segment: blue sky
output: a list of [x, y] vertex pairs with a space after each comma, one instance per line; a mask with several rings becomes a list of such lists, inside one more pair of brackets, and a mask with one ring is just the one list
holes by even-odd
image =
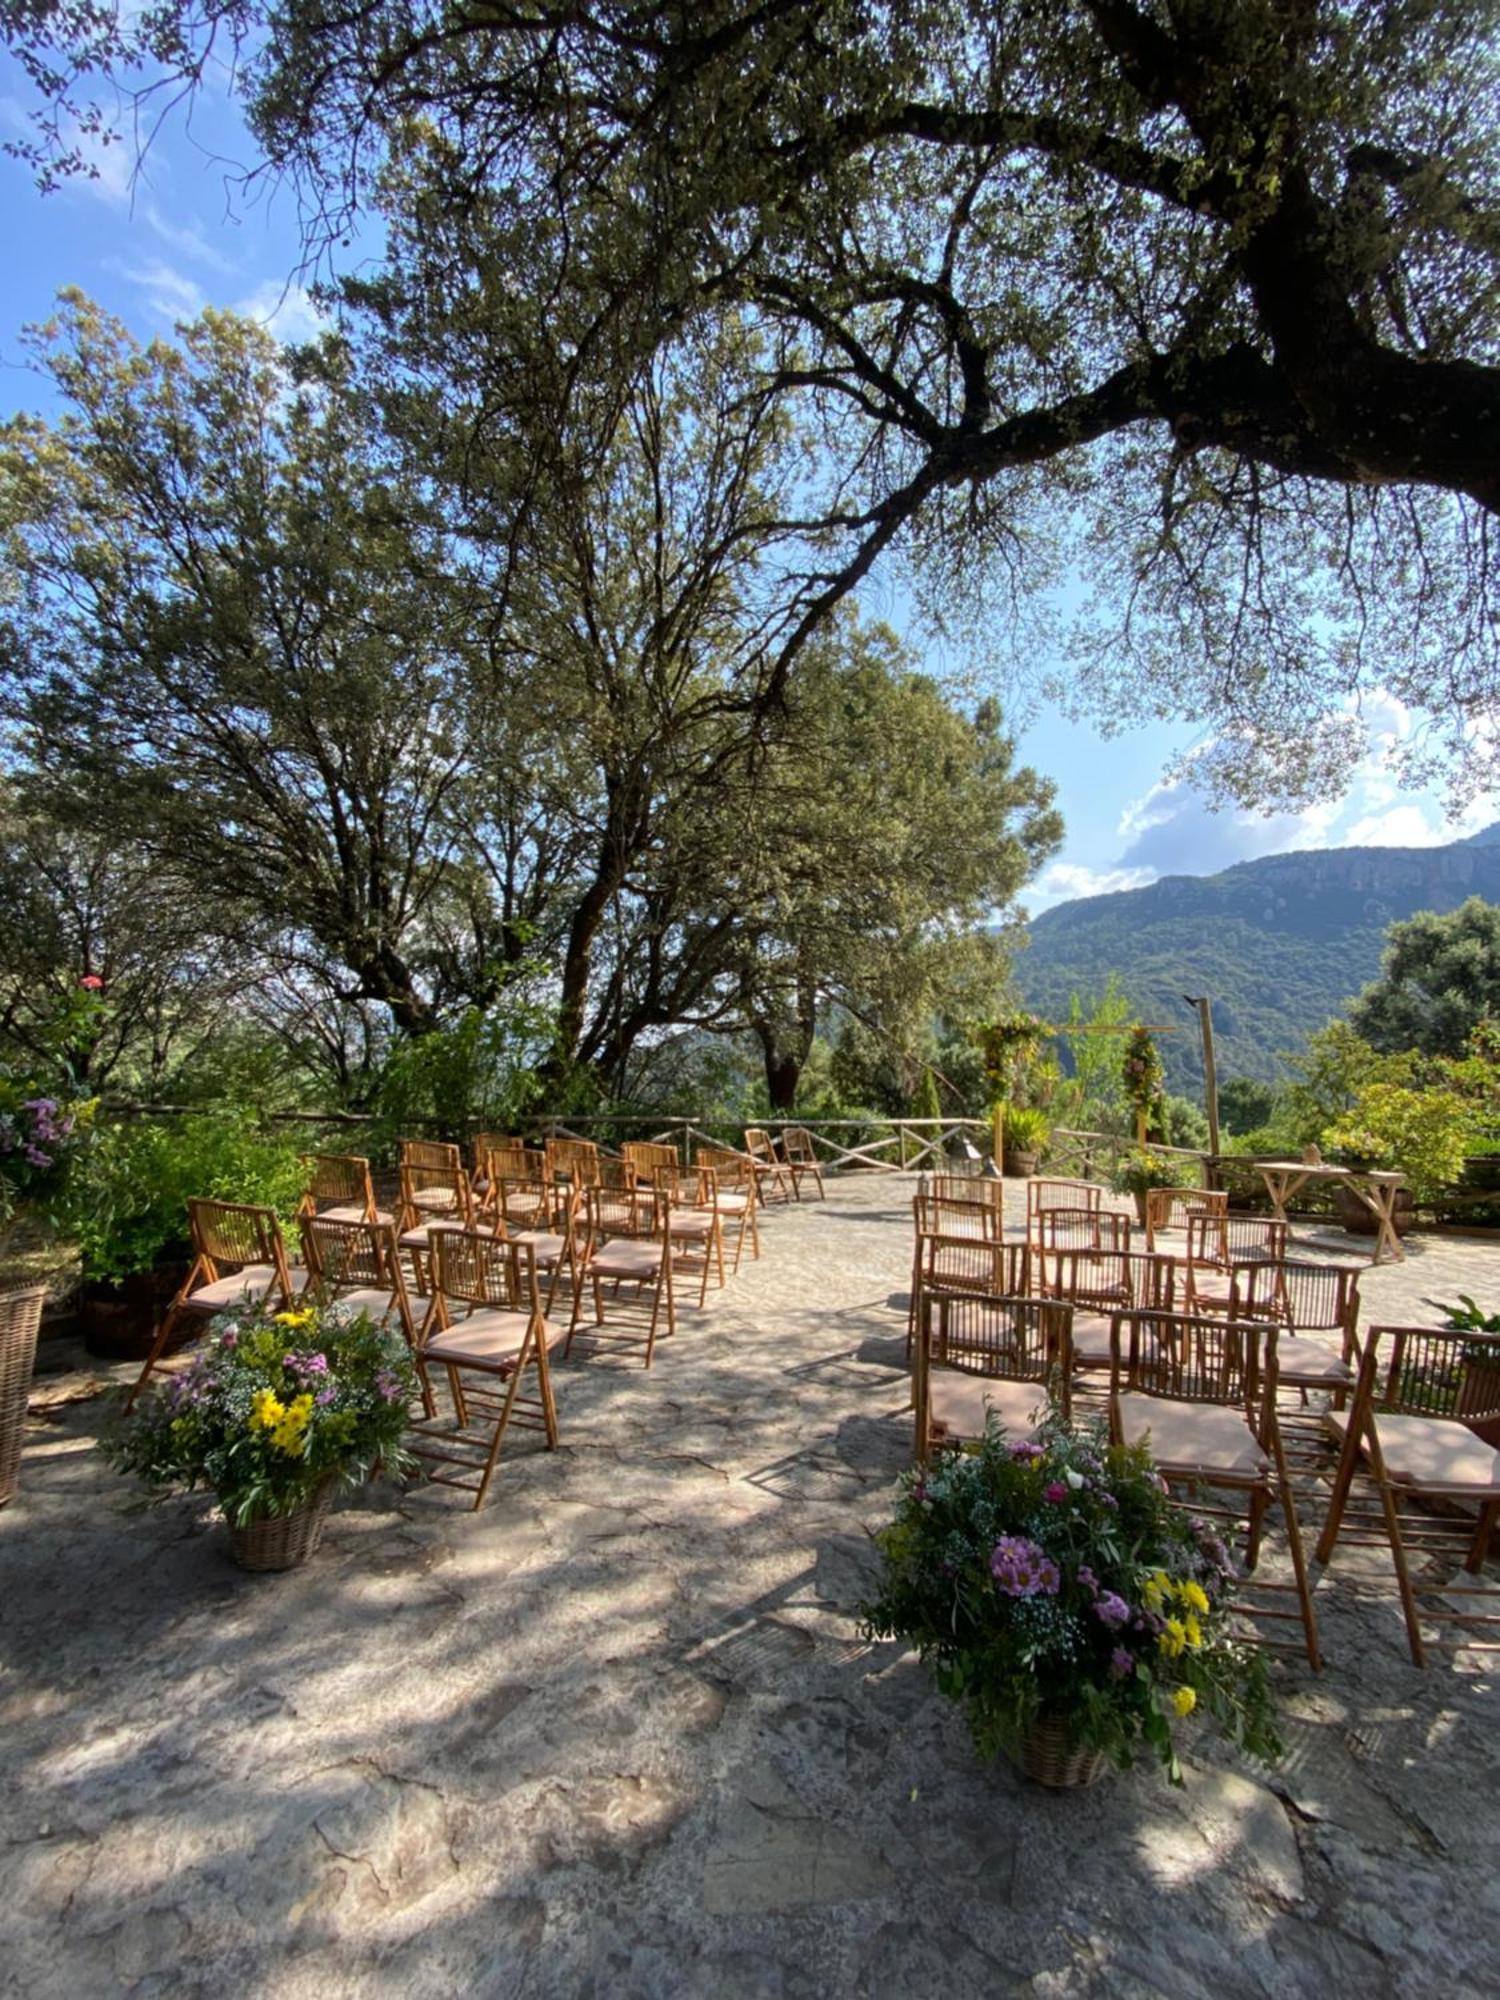
[[[97, 151], [98, 177], [42, 198], [24, 164], [0, 156], [0, 200], [7, 281], [0, 316], [0, 409], [45, 408], [48, 398], [27, 366], [18, 336], [23, 325], [47, 317], [59, 288], [78, 284], [145, 339], [212, 304], [247, 312], [287, 339], [306, 338], [318, 322], [299, 274], [299, 241], [294, 200], [287, 190], [267, 190], [247, 204], [234, 176], [255, 162], [254, 146], [227, 99], [211, 92], [157, 135], [138, 169], [128, 144]], [[1396, 702], [1377, 696], [1366, 703], [1372, 748], [1347, 797], [1296, 815], [1212, 812], [1192, 786], [1163, 776], [1172, 759], [1194, 745], [1194, 729], [1155, 725], [1105, 741], [1091, 727], [1041, 713], [1021, 731], [1021, 757], [1055, 780], [1067, 828], [1064, 850], [1025, 894], [1033, 912], [1073, 896], [1141, 885], [1169, 873], [1202, 874], [1266, 853], [1354, 844], [1433, 844], [1486, 824], [1500, 808], [1483, 804], [1461, 822], [1447, 823], [1436, 795], [1401, 791], [1385, 769], [1385, 752], [1405, 736], [1410, 721]], [[25, 129], [25, 81], [0, 53], [0, 139]], [[889, 618], [900, 608], [899, 593], [882, 584], [869, 607]]]

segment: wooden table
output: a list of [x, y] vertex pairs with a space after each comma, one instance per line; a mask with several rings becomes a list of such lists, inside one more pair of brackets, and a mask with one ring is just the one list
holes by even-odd
[[1310, 1179], [1345, 1184], [1376, 1217], [1377, 1231], [1372, 1263], [1379, 1263], [1387, 1251], [1394, 1260], [1404, 1261], [1405, 1254], [1395, 1227], [1396, 1198], [1407, 1185], [1405, 1175], [1392, 1171], [1358, 1170], [1324, 1163], [1256, 1161], [1255, 1165], [1263, 1180], [1277, 1219], [1287, 1222], [1286, 1204]]

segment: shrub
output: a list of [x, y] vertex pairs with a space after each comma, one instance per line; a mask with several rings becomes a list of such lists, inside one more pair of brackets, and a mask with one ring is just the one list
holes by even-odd
[[1372, 1082], [1359, 1089], [1347, 1116], [1324, 1131], [1322, 1144], [1356, 1157], [1363, 1165], [1404, 1173], [1417, 1200], [1428, 1200], [1460, 1178], [1474, 1122], [1473, 1106], [1455, 1091], [1441, 1088], [1420, 1089], [1394, 1083]]

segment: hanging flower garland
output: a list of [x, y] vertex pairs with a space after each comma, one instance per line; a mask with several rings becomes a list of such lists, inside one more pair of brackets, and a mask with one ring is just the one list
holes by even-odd
[[994, 1092], [1003, 1097], [1013, 1095], [1035, 1059], [1046, 1033], [1045, 1025], [1033, 1014], [1017, 1013], [980, 1024], [976, 1037], [987, 1081]]
[[1122, 1064], [1122, 1079], [1127, 1099], [1138, 1116], [1148, 1118], [1165, 1094], [1164, 1070], [1159, 1053], [1148, 1029], [1139, 1025], [1131, 1030]]

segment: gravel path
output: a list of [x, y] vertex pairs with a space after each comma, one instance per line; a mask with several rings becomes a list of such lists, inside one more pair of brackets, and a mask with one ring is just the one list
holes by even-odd
[[[0, 1515], [0, 1994], [504, 1996], [992, 1996], [1491, 1995], [1500, 1989], [1496, 1700], [1482, 1662], [1412, 1669], [1387, 1569], [1340, 1565], [1318, 1585], [1329, 1671], [1279, 1670], [1292, 1753], [1273, 1774], [1233, 1761], [1208, 1734], [1192, 1735], [1183, 1791], [1142, 1770], [1063, 1796], [974, 1762], [963, 1727], [910, 1656], [859, 1640], [855, 1609], [871, 1578], [867, 1531], [883, 1519], [910, 1440], [902, 1351], [912, 1181], [869, 1175], [768, 1217], [763, 1255], [659, 1348], [654, 1369], [599, 1356], [557, 1370], [563, 1449], [549, 1457], [523, 1433], [479, 1516], [449, 1490], [374, 1488], [336, 1515], [315, 1564], [278, 1580], [238, 1573], [206, 1503], [189, 1498], [143, 1514], [89, 1447], [99, 1404], [57, 1400], [32, 1430], [20, 1501]], [[1425, 1298], [1500, 1294], [1500, 1249], [1434, 1236], [1365, 1280], [1365, 1320], [1431, 1316]], [[1349, 1248], [1334, 1232], [1302, 1249]]]

